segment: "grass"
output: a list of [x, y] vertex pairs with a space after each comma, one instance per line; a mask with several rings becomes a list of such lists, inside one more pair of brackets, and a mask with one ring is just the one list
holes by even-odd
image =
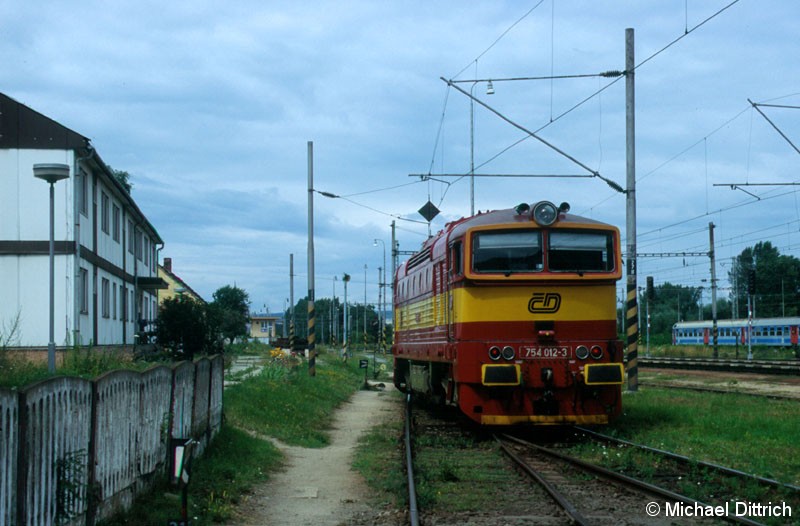
[[675, 452], [696, 459], [720, 464], [747, 472], [793, 484], [800, 485], [800, 457], [798, 453], [797, 438], [800, 434], [800, 405], [792, 401], [772, 400], [733, 394], [720, 394], [645, 388], [623, 400], [623, 415], [604, 431], [609, 434], [632, 441]]
[[[142, 371], [155, 364], [151, 361], [134, 361], [125, 353], [117, 351], [98, 350], [91, 347], [81, 347], [75, 346], [65, 352], [63, 361], [56, 369], [55, 375], [75, 376], [88, 379], [92, 379], [106, 372], [118, 369], [125, 369]], [[54, 375], [48, 372], [46, 362], [36, 362], [28, 360], [22, 355], [0, 350], [0, 387], [19, 389], [25, 386], [48, 378]]]
[[[189, 515], [194, 526], [200, 526], [226, 522], [231, 519], [235, 505], [240, 501], [241, 496], [256, 484], [267, 480], [269, 472], [279, 467], [282, 460], [281, 453], [269, 442], [255, 438], [240, 430], [226, 424], [206, 451], [203, 457], [193, 462], [189, 487]], [[161, 484], [143, 498], [137, 500], [133, 508], [126, 513], [102, 522], [100, 526], [142, 525], [147, 524], [167, 524], [170, 519], [180, 518], [180, 498], [177, 489]]]
[[[306, 364], [280, 357], [275, 353], [261, 373], [227, 389], [224, 394], [225, 423], [222, 430], [200, 459], [195, 460], [190, 483], [189, 512], [193, 526], [200, 526], [230, 522], [235, 514], [235, 507], [253, 486], [266, 481], [281, 464], [283, 455], [269, 441], [259, 437], [263, 435], [280, 439], [288, 444], [309, 447], [321, 447], [329, 443], [327, 432], [333, 410], [363, 385], [363, 373], [358, 368], [358, 360], [344, 363], [333, 357], [324, 355], [317, 359], [316, 377], [309, 377]], [[179, 517], [180, 499], [174, 494], [175, 490], [162, 485], [138, 501], [131, 511], [102, 524], [108, 526], [136, 524], [167, 524], [168, 520]]]
[[317, 359], [316, 376], [310, 377], [305, 364], [296, 365], [278, 360], [271, 361], [258, 376], [227, 389], [224, 394], [224, 405], [228, 422], [233, 426], [280, 439], [288, 444], [306, 447], [324, 447], [329, 441], [327, 434], [330, 413], [363, 384], [363, 374], [358, 370], [358, 360], [352, 360], [345, 364], [331, 356], [324, 356]]

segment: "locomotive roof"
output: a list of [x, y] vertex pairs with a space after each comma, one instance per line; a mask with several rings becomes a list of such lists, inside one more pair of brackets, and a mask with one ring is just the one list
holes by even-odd
[[[461, 233], [467, 229], [478, 226], [509, 223], [507, 224], [518, 224], [529, 223], [533, 226], [539, 226], [530, 218], [529, 214], [519, 214], [513, 208], [482, 212], [470, 217], [460, 219], [446, 224], [444, 231], [448, 231], [451, 235]], [[566, 226], [585, 225], [610, 226], [611, 225], [581, 216], [567, 213], [561, 214], [560, 219], [548, 228], [557, 228], [562, 225]]]

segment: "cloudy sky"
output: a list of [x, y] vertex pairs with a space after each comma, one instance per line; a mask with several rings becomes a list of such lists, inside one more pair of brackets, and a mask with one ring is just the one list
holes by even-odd
[[[367, 302], [377, 302], [378, 267], [383, 266], [383, 246], [390, 250], [390, 223], [395, 220], [401, 250], [414, 250], [429, 232], [417, 210], [430, 199], [441, 211], [430, 229], [470, 213], [469, 179], [440, 174], [467, 174], [470, 169], [470, 99], [440, 79], [481, 80], [456, 84], [510, 119], [543, 138], [579, 162], [573, 162], [478, 105], [474, 106], [474, 161], [476, 174], [587, 175], [586, 167], [625, 186], [625, 81], [596, 74], [625, 69], [625, 28], [635, 28], [638, 233], [638, 252], [708, 251], [708, 223], [716, 223], [718, 270], [724, 288], [731, 258], [761, 240], [770, 240], [785, 254], [800, 256], [800, 203], [796, 192], [798, 154], [789, 141], [800, 145], [800, 113], [797, 109], [758, 106], [787, 137], [788, 142], [747, 101], [784, 106], [800, 106], [800, 3], [790, 0], [717, 0], [341, 1], [285, 2], [270, 1], [78, 2], [1, 0], [0, 91], [88, 137], [108, 165], [132, 173], [133, 197], [166, 242], [161, 255], [173, 258], [174, 271], [207, 299], [221, 286], [235, 284], [249, 292], [253, 310], [281, 310], [289, 294], [289, 254], [294, 254], [296, 300], [307, 292], [307, 142], [314, 141], [314, 189], [342, 197], [334, 200], [315, 193], [316, 298], [331, 296], [335, 276], [351, 273], [350, 296], [362, 302], [367, 264]], [[597, 178], [476, 177], [475, 210], [506, 208], [523, 201], [569, 201], [574, 212], [618, 225], [625, 232], [625, 198]], [[708, 257], [640, 258], [639, 276], [654, 275], [656, 281], [698, 286], [709, 277]], [[784, 183], [732, 190], [724, 183]], [[574, 76], [581, 78], [504, 81], [500, 78]], [[485, 79], [493, 79], [494, 95], [487, 95]], [[408, 175], [431, 173], [432, 182]]]

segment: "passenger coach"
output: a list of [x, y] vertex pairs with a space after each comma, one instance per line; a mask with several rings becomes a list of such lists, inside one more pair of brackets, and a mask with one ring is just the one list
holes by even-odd
[[[750, 345], [759, 345], [783, 347], [797, 346], [800, 332], [800, 317], [784, 317], [780, 318], [755, 318], [750, 323], [747, 319], [721, 320], [717, 321], [718, 331], [717, 344], [722, 345], [748, 345], [748, 332], [750, 332]], [[713, 343], [712, 328], [712, 320], [679, 322], [674, 325], [672, 332], [674, 345], [708, 345]]]

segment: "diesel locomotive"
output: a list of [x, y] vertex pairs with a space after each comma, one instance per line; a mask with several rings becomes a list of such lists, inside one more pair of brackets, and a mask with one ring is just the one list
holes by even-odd
[[536, 424], [540, 425], [605, 424], [621, 412], [621, 386], [624, 379], [622, 342], [618, 340], [616, 321], [616, 283], [621, 277], [622, 267], [619, 230], [613, 226], [569, 213], [569, 205], [542, 201], [532, 205], [522, 204], [514, 208], [486, 212], [452, 222], [422, 244], [421, 249], [399, 266], [394, 277], [394, 383], [400, 391], [421, 393], [437, 402], [455, 405], [472, 420], [484, 425]]

